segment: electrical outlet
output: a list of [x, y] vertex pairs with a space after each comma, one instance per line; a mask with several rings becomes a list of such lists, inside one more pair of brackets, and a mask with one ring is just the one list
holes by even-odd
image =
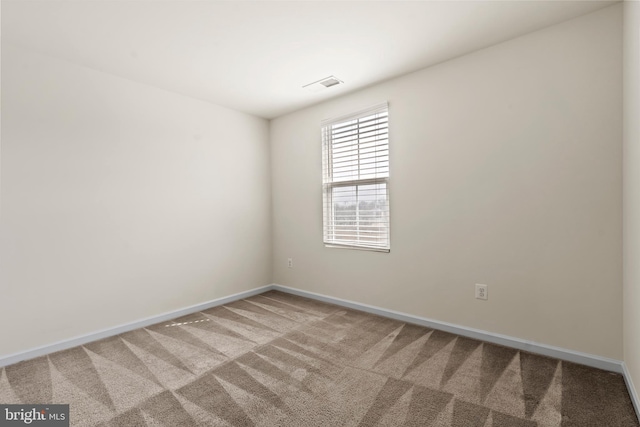
[[288, 268], [293, 268], [293, 260], [292, 258], [288, 258]]
[[484, 284], [476, 284], [475, 287], [475, 298], [480, 299], [487, 300], [488, 298], [488, 286]]

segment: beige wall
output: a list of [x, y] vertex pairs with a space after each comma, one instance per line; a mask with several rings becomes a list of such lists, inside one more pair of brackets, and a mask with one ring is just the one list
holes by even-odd
[[[617, 359], [622, 359], [621, 108], [621, 5], [594, 13], [271, 121], [271, 185], [269, 175], [268, 125], [264, 120], [8, 46], [2, 49], [2, 129], [0, 245], [0, 322], [21, 327], [3, 329], [0, 356], [126, 323], [273, 282], [448, 322]], [[387, 254], [323, 248], [322, 244], [319, 121], [385, 100], [390, 101], [392, 158], [392, 252]], [[625, 182], [624, 357], [637, 385], [640, 381], [640, 264], [633, 261], [640, 251], [640, 183], [638, 111], [639, 3], [626, 1]], [[473, 283], [488, 283], [490, 299], [486, 303], [473, 299]], [[286, 268], [286, 257], [294, 257], [294, 269]]]
[[268, 284], [271, 277], [269, 151], [267, 121], [8, 46], [2, 48], [2, 205], [0, 249], [0, 321], [1, 327], [0, 356], [6, 355], [148, 317]]
[[640, 112], [640, 1], [625, 1], [624, 6], [624, 167], [623, 200], [624, 212], [624, 331], [624, 359], [635, 385], [637, 395], [640, 395], [640, 335], [640, 124], [639, 120]]
[[[273, 211], [273, 280], [279, 284], [542, 343], [618, 359], [622, 358], [622, 184], [621, 180], [622, 102], [621, 4], [587, 15], [271, 121], [271, 148]], [[390, 107], [391, 169], [391, 253], [387, 254], [322, 247], [320, 120], [388, 100]], [[474, 283], [489, 284], [489, 301], [474, 300]], [[294, 269], [287, 269], [287, 257], [293, 257]]]

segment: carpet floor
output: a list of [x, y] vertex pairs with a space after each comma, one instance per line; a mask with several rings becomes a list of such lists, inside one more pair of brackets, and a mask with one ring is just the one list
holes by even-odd
[[289, 426], [293, 427], [334, 426], [575, 427], [639, 427], [623, 378], [616, 374], [537, 355], [275, 291], [253, 297], [24, 362], [0, 368], [0, 403], [70, 403], [71, 426]]

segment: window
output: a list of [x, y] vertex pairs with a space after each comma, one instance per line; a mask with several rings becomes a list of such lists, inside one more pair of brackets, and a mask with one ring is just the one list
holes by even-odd
[[388, 252], [390, 248], [389, 229], [389, 152], [388, 129], [388, 105], [384, 103], [354, 114], [322, 122], [323, 158], [323, 226], [324, 242], [326, 246], [375, 250]]

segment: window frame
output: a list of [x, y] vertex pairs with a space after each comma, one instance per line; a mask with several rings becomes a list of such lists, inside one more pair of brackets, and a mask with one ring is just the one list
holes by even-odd
[[[325, 247], [332, 248], [352, 249], [388, 253], [390, 249], [391, 234], [390, 227], [390, 151], [389, 124], [389, 109], [387, 101], [355, 112], [323, 120], [321, 124], [322, 154], [322, 192], [323, 242]], [[387, 120], [386, 127], [386, 134], [387, 168], [386, 175], [378, 176], [378, 172], [375, 168], [374, 177], [349, 179], [341, 179], [335, 180], [333, 170], [335, 166], [333, 159], [333, 141], [329, 132], [332, 126], [338, 125], [380, 113], [386, 113]], [[340, 243], [339, 239], [330, 239], [328, 228], [332, 227], [335, 234], [335, 206], [333, 201], [334, 195], [333, 190], [342, 187], [353, 187], [356, 194], [360, 191], [360, 187], [366, 185], [384, 185], [384, 193], [377, 187], [375, 195], [384, 195], [386, 222], [386, 245], [368, 245], [361, 242]], [[357, 163], [360, 168], [361, 155], [360, 150], [361, 143], [358, 135], [357, 150]], [[358, 196], [355, 196], [356, 204], [355, 222], [360, 221]], [[355, 232], [360, 233], [360, 225], [356, 225]], [[374, 155], [374, 165], [378, 157]]]

